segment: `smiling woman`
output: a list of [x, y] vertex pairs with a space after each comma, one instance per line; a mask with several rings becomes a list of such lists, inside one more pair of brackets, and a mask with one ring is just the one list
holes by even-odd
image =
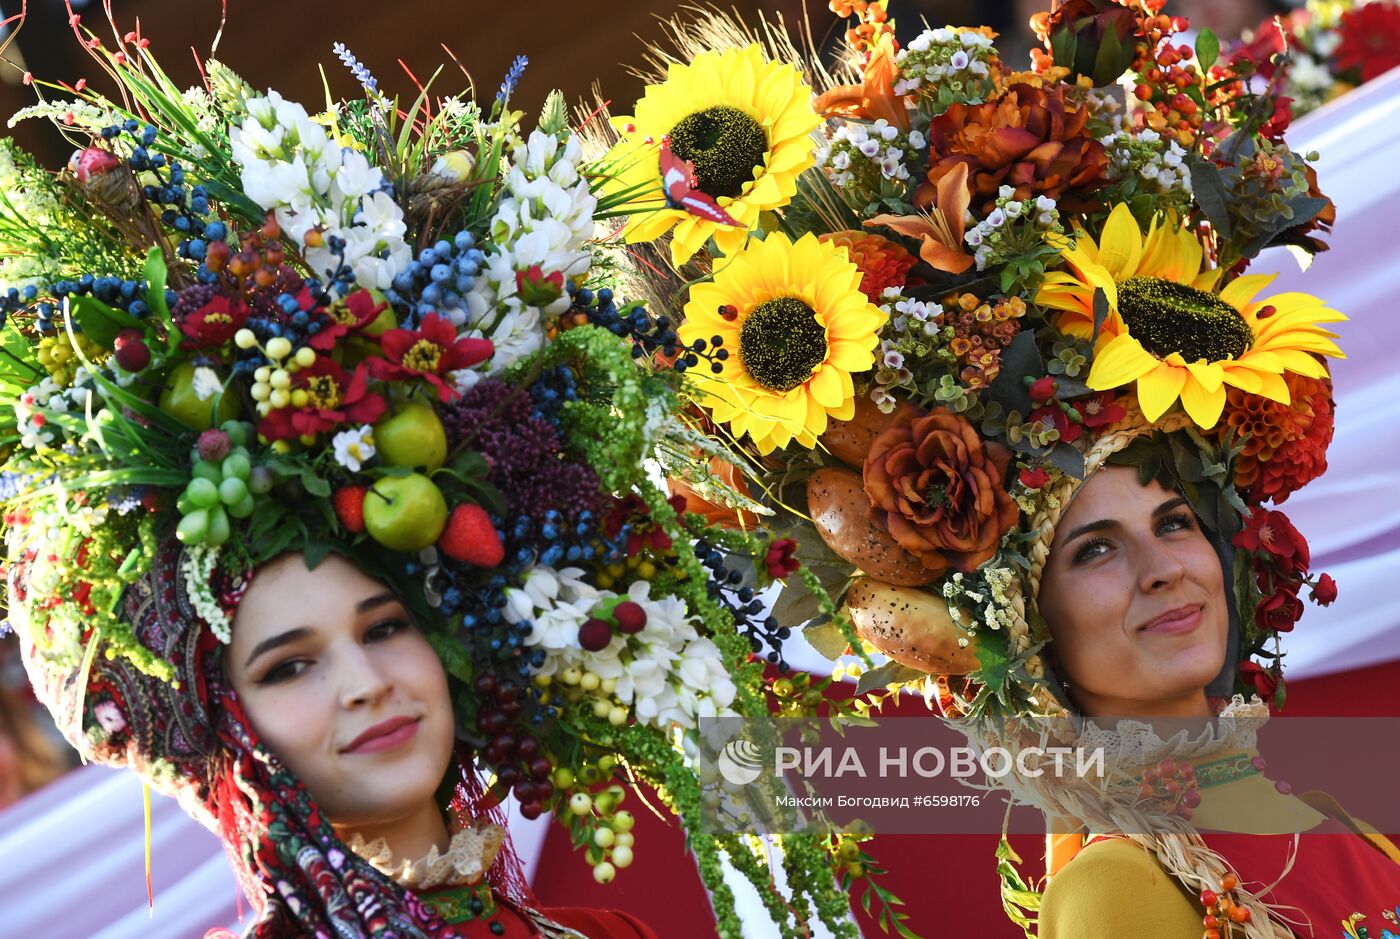
[[235, 614], [232, 640], [225, 657], [225, 671], [254, 728], [307, 787], [345, 841], [355, 832], [370, 842], [382, 836], [399, 856], [418, 857], [448, 842], [447, 824], [432, 798], [451, 762], [454, 733], [447, 678], [438, 658], [398, 597], [341, 557], [332, 554], [312, 571], [301, 554], [290, 554], [259, 570]]

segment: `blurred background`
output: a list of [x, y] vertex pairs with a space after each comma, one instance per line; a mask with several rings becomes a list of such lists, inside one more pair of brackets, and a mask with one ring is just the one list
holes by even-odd
[[[1353, 316], [1342, 339], [1351, 356], [1336, 372], [1339, 407], [1331, 473], [1289, 502], [1288, 512], [1312, 543], [1315, 560], [1341, 583], [1342, 599], [1328, 610], [1312, 610], [1291, 639], [1288, 713], [1303, 715], [1400, 715], [1400, 600], [1389, 586], [1400, 559], [1400, 440], [1392, 431], [1400, 380], [1385, 350], [1400, 345], [1400, 327], [1385, 303], [1400, 283], [1392, 224], [1400, 204], [1400, 180], [1383, 162], [1400, 144], [1400, 79], [1393, 73], [1296, 124], [1289, 141], [1297, 149], [1321, 149], [1321, 183], [1340, 209], [1333, 249], [1304, 277], [1289, 257], [1262, 257], [1257, 269], [1287, 272], [1274, 289], [1308, 289]], [[510, 5], [414, 0], [375, 3], [320, 0], [228, 0], [226, 17], [218, 0], [110, 0], [111, 14], [123, 32], [139, 28], [176, 82], [193, 85], [217, 35], [217, 55], [252, 83], [315, 107], [326, 98], [320, 65], [334, 97], [356, 94], [357, 85], [331, 53], [332, 42], [343, 42], [375, 73], [383, 89], [411, 99], [437, 67], [446, 66], [435, 89], [449, 94], [467, 83], [451, 55], [469, 69], [480, 97], [489, 100], [516, 54], [531, 59], [513, 102], [528, 113], [537, 110], [550, 88], [561, 88], [572, 102], [591, 98], [594, 84], [617, 112], [627, 112], [643, 85], [628, 69], [642, 63], [642, 42], [662, 39], [659, 17], [683, 13], [684, 7], [636, 0], [520, 0]], [[242, 907], [218, 843], [166, 800], [154, 800], [150, 829], [154, 909], [148, 911], [144, 870], [146, 835], [139, 781], [95, 766], [64, 775], [77, 762], [31, 699], [12, 639], [0, 643], [0, 865], [0, 935], [76, 939], [197, 939], [213, 926], [237, 926]], [[637, 866], [600, 889], [559, 826], [517, 823], [512, 830], [543, 903], [623, 907], [639, 914], [665, 939], [709, 939], [714, 933], [702, 887], [679, 830], [638, 809]], [[969, 935], [1008, 939], [1021, 934], [1002, 917], [991, 836], [895, 836], [877, 839], [872, 850], [891, 873], [885, 885], [906, 900], [912, 928], [926, 938]], [[8, 115], [36, 100], [23, 76], [99, 86], [104, 79], [72, 33], [64, 0], [28, 0], [27, 20], [0, 64], [0, 114]], [[927, 25], [989, 25], [1002, 34], [997, 47], [1012, 64], [1025, 64], [1032, 39], [1025, 22], [1049, 0], [904, 0], [892, 4], [905, 43]], [[1268, 0], [1173, 0], [1165, 10], [1230, 38], [1288, 7]], [[823, 49], [834, 50], [842, 30], [823, 0], [736, 0], [731, 6], [750, 20], [760, 13], [808, 28]], [[4, 130], [51, 168], [62, 167], [73, 147], [50, 124], [36, 119]], [[85, 27], [109, 33], [102, 0], [72, 1]], [[1033, 879], [1041, 866], [1039, 839], [1012, 839]], [[20, 0], [0, 0], [1, 19], [20, 12]], [[863, 917], [866, 937], [886, 934]]]

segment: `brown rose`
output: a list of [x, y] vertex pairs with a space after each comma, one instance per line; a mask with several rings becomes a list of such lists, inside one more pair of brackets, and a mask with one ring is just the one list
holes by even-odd
[[915, 202], [922, 208], [934, 202], [938, 181], [960, 163], [968, 166], [968, 185], [974, 212], [984, 216], [993, 210], [1000, 185], [1014, 187], [1018, 200], [1044, 195], [1056, 199], [1061, 210], [1073, 213], [1091, 209], [1098, 204], [1092, 194], [1103, 185], [1108, 161], [1103, 145], [1091, 136], [1086, 126], [1089, 109], [1066, 98], [1062, 84], [1049, 89], [1018, 81], [995, 99], [979, 105], [954, 104], [933, 120], [928, 136], [930, 164], [926, 183], [919, 190]]
[[1012, 454], [998, 443], [984, 443], [967, 420], [941, 407], [926, 415], [906, 412], [875, 440], [863, 466], [864, 487], [872, 506], [872, 519], [882, 519], [898, 545], [917, 556], [926, 569], [941, 572], [950, 566], [967, 573], [994, 556], [1001, 538], [1015, 523], [1019, 513], [1003, 483]]

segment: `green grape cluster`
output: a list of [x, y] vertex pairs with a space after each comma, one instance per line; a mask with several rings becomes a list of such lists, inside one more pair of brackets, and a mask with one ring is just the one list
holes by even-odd
[[231, 534], [231, 519], [245, 519], [252, 515], [256, 506], [256, 498], [270, 491], [273, 481], [271, 473], [255, 471], [246, 445], [251, 432], [248, 424], [230, 420], [219, 428], [227, 436], [229, 448], [221, 460], [206, 459], [197, 448], [192, 457], [192, 478], [177, 500], [177, 507], [182, 517], [176, 528], [176, 537], [182, 544], [218, 547], [227, 542]]
[[[565, 802], [575, 833], [575, 844], [587, 844], [585, 855], [589, 863], [593, 865], [593, 876], [598, 883], [605, 884], [613, 881], [617, 871], [632, 865], [634, 838], [632, 831], [636, 820], [631, 812], [618, 809], [626, 795], [626, 788], [615, 783], [595, 795], [581, 790], [574, 791]], [[557, 789], [566, 791], [576, 784], [586, 782], [582, 773], [578, 779], [567, 767], [555, 770], [554, 781]], [[616, 758], [606, 754], [599, 762], [599, 769], [609, 774], [616, 765]]]

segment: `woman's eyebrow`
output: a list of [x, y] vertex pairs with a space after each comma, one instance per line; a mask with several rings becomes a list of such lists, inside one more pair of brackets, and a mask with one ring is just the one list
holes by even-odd
[[1153, 513], [1154, 516], [1164, 514], [1177, 508], [1185, 506], [1189, 507], [1189, 501], [1183, 496], [1178, 496], [1164, 502], [1155, 509]]
[[358, 602], [355, 609], [357, 614], [363, 614], [383, 605], [398, 602], [398, 597], [394, 593], [386, 591], [386, 592], [364, 599]]
[[299, 627], [275, 635], [265, 639], [256, 645], [245, 663], [245, 669], [249, 668], [254, 661], [264, 653], [304, 638], [311, 633], [311, 629], [307, 627]]

